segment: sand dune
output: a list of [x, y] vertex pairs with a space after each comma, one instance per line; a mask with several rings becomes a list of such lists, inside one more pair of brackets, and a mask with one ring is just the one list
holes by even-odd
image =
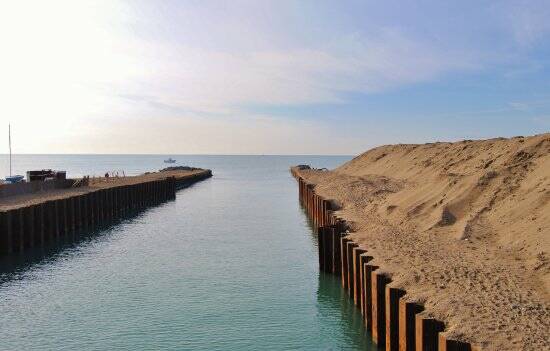
[[491, 350], [550, 350], [550, 133], [529, 137], [412, 145], [393, 145], [374, 148], [332, 171], [301, 171], [302, 177], [316, 185], [316, 190], [320, 195], [334, 200], [341, 208], [338, 214], [352, 224], [354, 240], [371, 251], [381, 267], [391, 275], [395, 285], [405, 288], [412, 299], [423, 302], [429, 313], [446, 322], [452, 336], [484, 346]]

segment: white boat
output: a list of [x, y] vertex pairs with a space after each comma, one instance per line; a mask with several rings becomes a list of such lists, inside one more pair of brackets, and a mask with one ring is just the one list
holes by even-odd
[[11, 125], [9, 125], [9, 153], [10, 171], [10, 175], [5, 178], [6, 183], [15, 183], [20, 182], [24, 180], [24, 176], [20, 175], [12, 175], [12, 158], [11, 139]]
[[168, 163], [171, 164], [176, 163], [176, 160], [171, 158], [167, 158], [169, 159], [164, 160], [164, 163]]

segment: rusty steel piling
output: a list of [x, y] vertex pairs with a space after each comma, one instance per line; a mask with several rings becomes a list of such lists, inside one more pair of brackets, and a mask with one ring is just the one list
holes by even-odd
[[[75, 240], [80, 233], [98, 229], [114, 223], [127, 216], [163, 202], [175, 199], [176, 191], [212, 176], [212, 171], [206, 170], [178, 178], [171, 176], [161, 179], [148, 180], [119, 186], [115, 185], [106, 188], [92, 189], [84, 193], [22, 206], [0, 212], [0, 255], [6, 255], [23, 252], [27, 250], [52, 244]], [[326, 241], [332, 245], [332, 239], [327, 230]], [[318, 223], [325, 223], [320, 218], [322, 212], [319, 211]], [[327, 266], [332, 264], [327, 255]], [[330, 248], [327, 253], [333, 254]]]
[[380, 271], [375, 259], [369, 252], [368, 248], [357, 244], [347, 235], [345, 222], [335, 216], [331, 202], [316, 194], [314, 185], [306, 182], [301, 176], [299, 168], [291, 168], [291, 173], [297, 180], [299, 201], [313, 225], [317, 236], [319, 267], [321, 271], [341, 276], [341, 287], [346, 290], [352, 302], [363, 314], [364, 327], [378, 346], [389, 351], [433, 351], [457, 351], [482, 350], [478, 347], [461, 341], [446, 338], [444, 322], [423, 315], [424, 306], [407, 300], [406, 291], [396, 286], [391, 285], [391, 278], [385, 273]]

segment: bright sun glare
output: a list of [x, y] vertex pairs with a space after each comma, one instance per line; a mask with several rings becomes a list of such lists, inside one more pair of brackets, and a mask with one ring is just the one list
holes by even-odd
[[[0, 109], [2, 123], [10, 121], [18, 126], [18, 130], [25, 130], [25, 135], [20, 135], [19, 142], [32, 145], [36, 133], [49, 133], [52, 138], [69, 133], [77, 133], [79, 124], [109, 106], [108, 95], [120, 84], [137, 72], [129, 57], [125, 53], [127, 43], [122, 40], [122, 33], [115, 27], [125, 20], [125, 9], [111, 1], [96, 1], [84, 2], [68, 1], [11, 1], [2, 3], [0, 13], [0, 40], [2, 46], [0, 94], [4, 97]], [[47, 128], [55, 123], [56, 128]]]

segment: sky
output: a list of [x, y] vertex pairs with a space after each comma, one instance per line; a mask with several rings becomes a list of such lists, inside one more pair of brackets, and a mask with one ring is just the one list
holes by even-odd
[[549, 0], [535, 1], [319, 1], [298, 0], [164, 1], [70, 0], [28, 1], [0, 1], [0, 154], [8, 151], [8, 122], [12, 125], [13, 153], [225, 154], [357, 154], [380, 144], [415, 143], [537, 134], [550, 131], [550, 4]]

